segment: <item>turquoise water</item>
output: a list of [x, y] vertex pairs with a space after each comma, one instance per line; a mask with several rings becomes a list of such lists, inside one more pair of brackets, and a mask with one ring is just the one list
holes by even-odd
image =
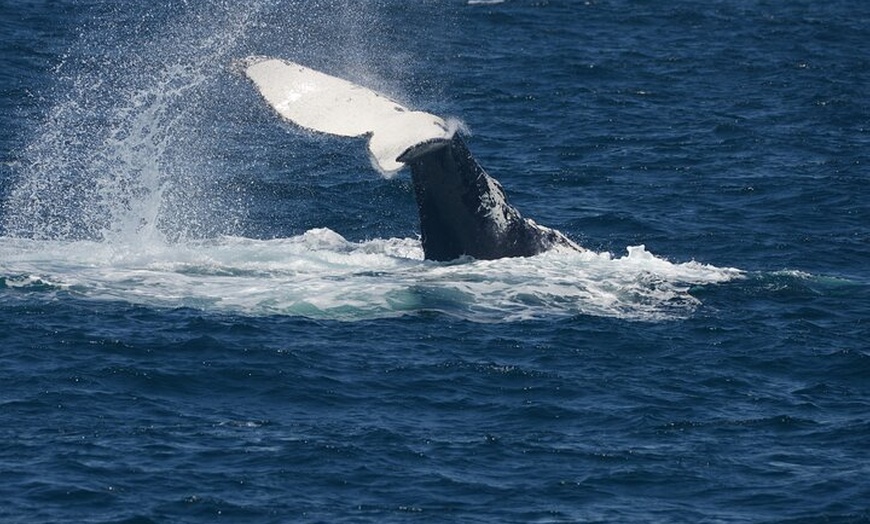
[[[401, 522], [858, 522], [869, 521], [870, 348], [870, 210], [867, 177], [870, 113], [870, 8], [854, 2], [536, 2], [260, 1], [238, 6], [216, 1], [160, 2], [139, 6], [67, 1], [0, 5], [0, 144], [0, 438], [0, 519], [9, 522]], [[278, 121], [230, 64], [253, 53], [292, 59], [388, 93], [408, 106], [459, 119], [470, 129], [469, 147], [525, 215], [566, 233], [590, 253], [548, 253], [523, 260], [424, 262], [409, 174], [383, 179], [371, 167], [363, 142], [313, 135]]]

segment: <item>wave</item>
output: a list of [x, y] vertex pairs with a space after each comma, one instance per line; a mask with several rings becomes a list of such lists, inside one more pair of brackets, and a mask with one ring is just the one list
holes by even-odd
[[654, 255], [641, 246], [629, 247], [626, 256], [615, 257], [610, 254], [554, 250], [534, 257], [482, 261], [467, 259], [444, 264], [424, 260], [418, 239], [396, 238], [351, 242], [329, 229], [313, 229], [301, 235], [285, 239], [261, 240], [229, 236], [206, 240], [135, 245], [88, 241], [67, 241], [0, 238], [0, 275], [6, 288], [38, 293], [45, 289], [60, 290], [85, 299], [122, 301], [158, 308], [189, 308], [253, 316], [286, 315], [350, 321], [404, 316], [434, 312], [478, 322], [503, 322], [588, 315], [651, 321], [681, 318], [691, 314], [700, 303], [690, 292], [691, 287], [726, 282], [743, 276], [741, 271], [693, 262], [673, 263]]

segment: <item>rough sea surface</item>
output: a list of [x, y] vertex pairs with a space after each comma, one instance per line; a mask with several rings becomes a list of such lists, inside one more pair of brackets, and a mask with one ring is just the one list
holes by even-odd
[[[394, 0], [158, 0], [147, 2], [34, 0], [0, 2], [0, 499], [0, 523], [397, 522], [525, 523], [530, 522], [845, 523], [870, 522], [870, 1]], [[489, 261], [424, 262], [409, 174], [384, 179], [371, 167], [363, 141], [315, 135], [278, 120], [232, 63], [251, 54], [290, 59], [387, 93], [403, 104], [462, 121], [470, 149], [525, 215], [562, 231], [591, 251]]]

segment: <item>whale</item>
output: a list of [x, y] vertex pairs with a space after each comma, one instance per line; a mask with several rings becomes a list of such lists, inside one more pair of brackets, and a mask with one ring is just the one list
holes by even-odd
[[236, 66], [256, 87], [261, 96], [280, 118], [304, 129], [336, 136], [366, 138], [373, 167], [388, 176], [409, 167], [420, 220], [421, 242], [425, 259], [435, 261], [451, 261], [468, 257], [480, 260], [533, 256], [552, 249], [585, 250], [561, 232], [538, 224], [533, 220], [525, 217], [510, 203], [501, 184], [484, 170], [472, 155], [461, 134], [461, 126], [427, 112], [412, 110], [385, 95], [347, 80], [280, 58], [253, 56], [239, 61]]

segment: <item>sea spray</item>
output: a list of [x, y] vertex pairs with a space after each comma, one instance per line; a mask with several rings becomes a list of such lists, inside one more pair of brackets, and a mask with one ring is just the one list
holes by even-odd
[[208, 2], [197, 7], [185, 3], [179, 10], [157, 4], [131, 10], [123, 27], [114, 16], [101, 17], [98, 11], [54, 72], [56, 83], [51, 92], [53, 101], [25, 150], [13, 185], [3, 206], [2, 234], [40, 239], [90, 240], [137, 244], [229, 233], [244, 213], [244, 197], [222, 190], [220, 180], [226, 173], [213, 169], [215, 151], [220, 149], [213, 126], [227, 72], [225, 68], [266, 2], [240, 7]]
[[[258, 175], [258, 168], [280, 154], [291, 171], [293, 151], [272, 145], [252, 123], [253, 95], [242, 81], [229, 74], [229, 65], [240, 56], [267, 54], [296, 58], [361, 82], [405, 101], [421, 82], [406, 48], [409, 28], [391, 27], [383, 19], [391, 4], [381, 1], [320, 0], [311, 2], [263, 0], [242, 5], [218, 0], [180, 3], [164, 1], [130, 7], [101, 1], [87, 6], [79, 36], [53, 69], [53, 86], [44, 95], [43, 122], [22, 132], [30, 137], [12, 171], [0, 218], [0, 235], [45, 239], [83, 239], [135, 245], [229, 234], [258, 235], [245, 222], [250, 198], [245, 189]], [[238, 162], [243, 155], [226, 155], [227, 149], [247, 151], [248, 165]]]

